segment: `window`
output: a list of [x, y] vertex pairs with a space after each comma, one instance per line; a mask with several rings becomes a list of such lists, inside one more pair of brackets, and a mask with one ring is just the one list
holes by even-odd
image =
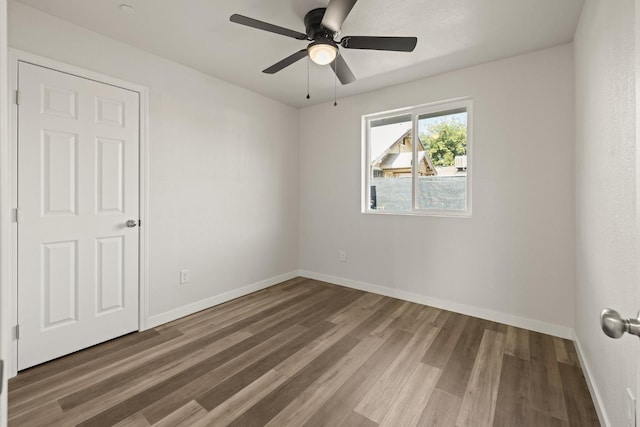
[[471, 214], [471, 100], [465, 99], [414, 107], [387, 113], [363, 116], [364, 146], [363, 212], [379, 213], [466, 216]]

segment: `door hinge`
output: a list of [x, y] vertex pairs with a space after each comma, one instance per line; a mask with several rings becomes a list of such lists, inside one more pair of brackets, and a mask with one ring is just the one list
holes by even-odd
[[20, 93], [17, 89], [15, 92], [15, 103], [16, 105], [20, 105]]
[[18, 340], [20, 335], [19, 332], [19, 325], [15, 325], [14, 328], [14, 334], [15, 340]]
[[12, 222], [17, 223], [19, 223], [21, 214], [20, 213], [20, 209], [18, 208], [14, 208], [13, 211], [13, 218]]

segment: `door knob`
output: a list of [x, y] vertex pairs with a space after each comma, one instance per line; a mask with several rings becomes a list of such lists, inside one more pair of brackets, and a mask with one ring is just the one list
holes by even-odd
[[136, 227], [139, 221], [132, 219], [126, 221], [126, 227], [131, 228]]
[[620, 338], [626, 332], [633, 335], [640, 336], [640, 312], [637, 318], [623, 319], [617, 311], [610, 309], [605, 309], [601, 312], [600, 319], [602, 329], [606, 335], [612, 338]]

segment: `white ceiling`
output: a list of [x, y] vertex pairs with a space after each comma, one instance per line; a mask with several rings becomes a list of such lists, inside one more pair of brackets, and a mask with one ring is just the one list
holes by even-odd
[[[274, 75], [264, 74], [260, 71], [307, 45], [303, 42], [229, 22], [229, 16], [236, 13], [305, 33], [303, 17], [310, 9], [327, 6], [328, 0], [25, 0], [18, 1], [89, 29], [294, 106], [299, 107], [332, 99], [334, 92], [334, 76], [328, 66], [311, 65], [311, 100], [306, 100], [307, 74], [307, 61], [302, 60]], [[526, 52], [571, 42], [585, 0], [358, 0], [342, 28], [342, 35], [417, 36], [418, 43], [414, 53], [387, 52], [341, 49], [342, 54], [359, 80], [346, 86], [337, 85], [338, 97], [359, 93]], [[135, 6], [136, 15], [124, 15], [117, 7], [123, 3]]]

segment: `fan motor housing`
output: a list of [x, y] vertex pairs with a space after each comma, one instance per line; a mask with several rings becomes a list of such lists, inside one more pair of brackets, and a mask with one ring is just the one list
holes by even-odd
[[322, 27], [321, 23], [325, 13], [326, 8], [317, 8], [310, 11], [305, 15], [304, 20], [306, 31], [307, 36], [312, 40], [324, 39], [325, 40], [333, 40], [334, 36], [333, 32], [323, 27]]

